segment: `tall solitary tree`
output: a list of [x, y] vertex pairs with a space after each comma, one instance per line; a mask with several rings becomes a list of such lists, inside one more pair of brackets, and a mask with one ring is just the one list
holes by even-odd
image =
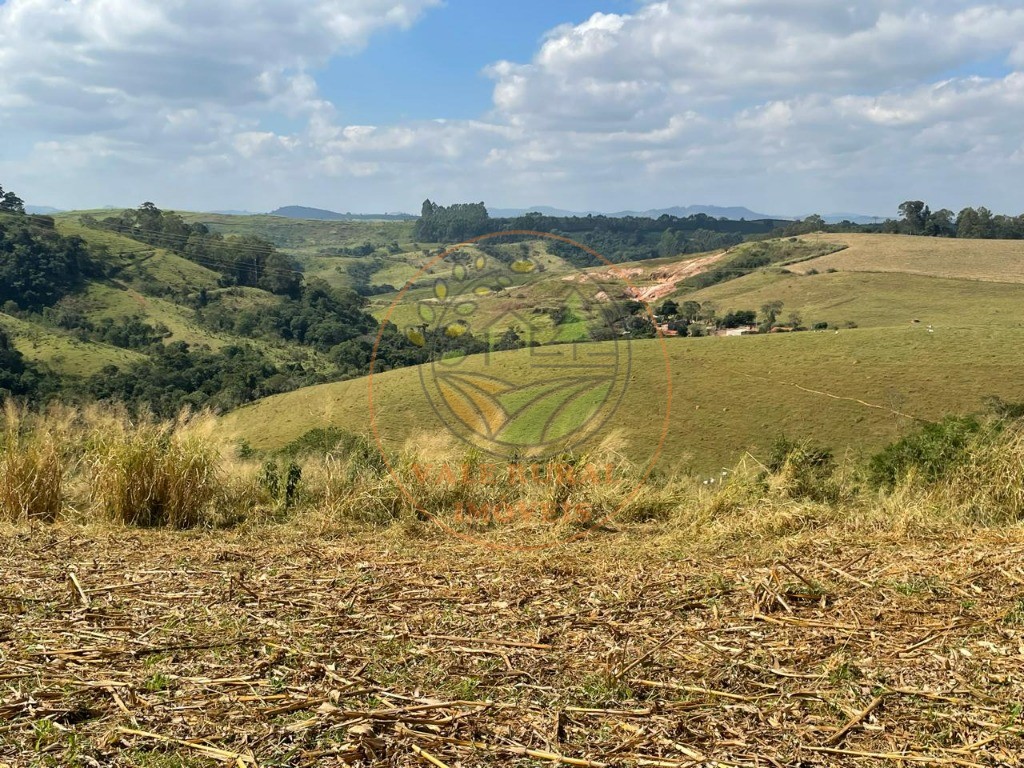
[[9, 191], [5, 192], [2, 186], [0, 186], [0, 212], [24, 214], [24, 201], [14, 193]]
[[783, 302], [779, 300], [770, 301], [761, 306], [762, 325], [767, 329], [770, 329], [776, 322], [784, 306]]

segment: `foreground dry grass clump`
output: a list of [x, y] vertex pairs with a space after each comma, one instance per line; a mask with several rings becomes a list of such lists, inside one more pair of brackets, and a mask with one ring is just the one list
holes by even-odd
[[136, 425], [114, 420], [107, 429], [95, 436], [92, 455], [92, 499], [110, 518], [132, 525], [147, 527], [163, 525], [173, 528], [189, 528], [199, 524], [202, 513], [213, 499], [219, 483], [216, 453], [206, 436], [198, 434], [190, 422], [162, 424], [144, 421]]
[[[258, 456], [217, 440], [217, 421], [207, 414], [185, 414], [171, 422], [132, 417], [118, 409], [56, 407], [39, 414], [6, 405], [0, 427], [0, 521], [106, 521], [140, 527], [207, 528], [291, 522], [317, 533], [348, 531], [361, 526], [407, 525], [431, 518], [453, 534], [499, 540], [512, 528], [552, 542], [568, 540], [594, 528], [655, 520], [712, 549], [722, 543], [776, 539], [805, 532], [946, 532], [982, 526], [1015, 524], [1024, 518], [1024, 428], [1020, 421], [993, 420], [984, 430], [955, 436], [959, 458], [945, 470], [927, 478], [914, 470], [898, 470], [889, 486], [874, 487], [862, 467], [837, 465], [830, 454], [809, 444], [783, 440], [763, 462], [751, 456], [712, 483], [688, 476], [646, 475], [622, 458], [621, 443], [613, 434], [587, 454], [566, 455], [540, 462], [495, 463], [439, 437], [419, 438], [385, 454], [363, 437], [335, 430], [317, 430], [279, 455]], [[940, 429], [911, 451], [946, 451]]]
[[141, 527], [164, 526], [183, 529], [200, 524], [225, 480], [218, 450], [211, 438], [213, 423], [209, 416], [193, 417], [187, 414], [172, 422], [160, 422], [147, 418], [131, 418], [122, 410], [94, 407], [81, 410], [57, 405], [41, 413], [33, 413], [7, 402], [0, 418], [0, 520], [53, 522], [59, 519], [107, 519]]
[[64, 505], [63, 484], [63, 464], [58, 438], [50, 424], [25, 424], [25, 414], [10, 402], [4, 405], [0, 432], [0, 520], [41, 520], [53, 523], [59, 516]]
[[1024, 751], [1024, 538], [1019, 530], [936, 537], [864, 536], [824, 541], [820, 535], [792, 537], [775, 547], [745, 545], [698, 556], [664, 523], [630, 526], [541, 552], [493, 551], [454, 540], [429, 522], [387, 532], [316, 539], [292, 524], [243, 532], [134, 532], [106, 527], [16, 527], [0, 532], [0, 766], [370, 766], [665, 766], [866, 765], [1013, 766]]

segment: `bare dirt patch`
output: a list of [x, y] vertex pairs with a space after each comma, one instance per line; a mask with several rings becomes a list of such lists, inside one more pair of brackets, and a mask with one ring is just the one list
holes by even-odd
[[676, 557], [640, 532], [606, 536], [541, 554], [495, 554], [428, 533], [318, 539], [287, 528], [247, 535], [187, 534], [47, 528], [0, 534], [0, 764], [21, 765], [572, 765], [1017, 765], [1024, 748], [1024, 539], [989, 535], [963, 540], [806, 544], [781, 559], [764, 556]]
[[654, 267], [613, 267], [603, 270], [593, 270], [583, 273], [566, 276], [563, 280], [577, 282], [592, 280], [603, 282], [630, 282], [625, 291], [627, 296], [640, 301], [649, 302], [655, 301], [674, 293], [683, 280], [704, 272], [727, 255], [727, 251], [711, 255], [688, 259], [672, 264], [664, 264]]

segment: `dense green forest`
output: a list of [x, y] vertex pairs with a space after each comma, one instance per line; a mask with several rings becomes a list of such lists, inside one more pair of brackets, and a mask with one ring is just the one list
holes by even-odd
[[17, 214], [0, 215], [0, 307], [27, 310], [37, 310], [51, 305], [64, 296], [80, 288], [88, 277], [98, 276], [102, 269], [91, 257], [81, 239], [61, 237], [54, 229], [53, 220], [46, 217]]
[[[570, 243], [553, 240], [548, 244], [552, 251], [577, 267], [598, 266], [604, 262], [620, 263], [682, 254], [697, 253], [734, 246], [751, 236], [768, 234], [785, 222], [779, 220], [743, 221], [718, 219], [702, 214], [682, 218], [665, 215], [658, 218], [593, 216], [579, 217], [554, 217], [531, 212], [514, 218], [491, 218], [484, 203], [470, 203], [441, 206], [429, 200], [424, 201], [415, 232], [417, 239], [429, 242], [451, 243], [503, 232], [522, 231], [543, 232], [577, 241], [600, 254], [601, 259]], [[496, 238], [491, 242], [501, 242], [502, 238]]]

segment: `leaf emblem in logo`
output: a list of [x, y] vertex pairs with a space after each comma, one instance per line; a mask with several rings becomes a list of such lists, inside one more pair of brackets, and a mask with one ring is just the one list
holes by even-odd
[[448, 409], [466, 428], [491, 441], [523, 446], [536, 446], [562, 439], [572, 434], [589, 421], [609, 395], [614, 382], [605, 376], [577, 376], [524, 385], [515, 385], [487, 374], [461, 373], [443, 373], [437, 380], [438, 388]]

